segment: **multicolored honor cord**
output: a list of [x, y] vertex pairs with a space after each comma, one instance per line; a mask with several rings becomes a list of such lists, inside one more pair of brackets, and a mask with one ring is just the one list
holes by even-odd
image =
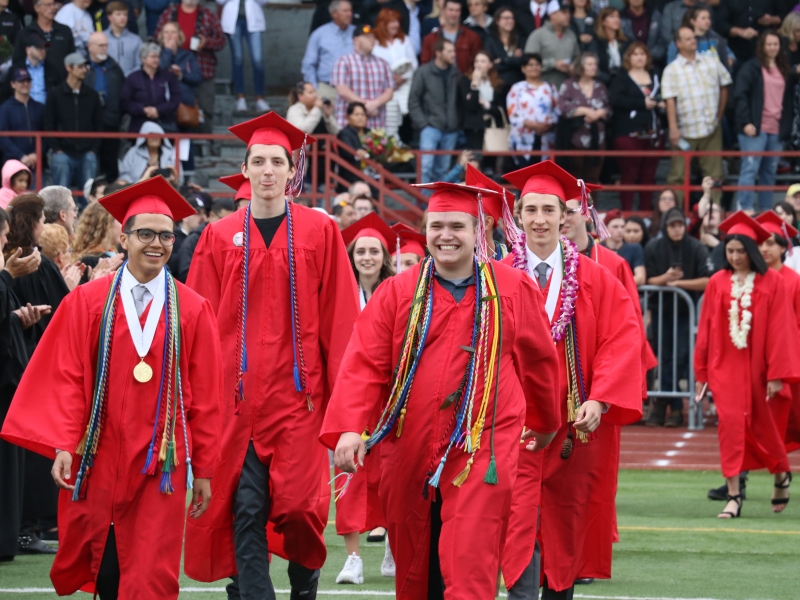
[[[181, 413], [187, 468], [187, 488], [191, 488], [191, 464], [180, 373], [180, 316], [178, 294], [174, 280], [165, 267], [165, 304], [164, 308], [165, 340], [162, 355], [161, 377], [152, 433], [145, 464], [141, 473], [154, 476], [157, 462], [162, 462], [160, 488], [161, 493], [170, 494], [174, 491], [171, 475], [177, 465], [175, 429], [179, 408]], [[75, 451], [81, 458], [72, 499], [76, 501], [85, 498], [88, 478], [98, 451], [108, 395], [109, 371], [118, 294], [126, 262], [117, 272], [109, 289], [102, 314], [98, 356], [92, 406], [88, 425], [84, 436]], [[155, 456], [155, 447], [161, 430], [161, 440], [157, 460]]]

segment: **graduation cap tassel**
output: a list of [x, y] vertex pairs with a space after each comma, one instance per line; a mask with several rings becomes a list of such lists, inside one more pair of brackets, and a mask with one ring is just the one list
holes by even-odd
[[307, 135], [305, 133], [303, 143], [299, 150], [298, 159], [295, 165], [296, 172], [292, 180], [287, 185], [285, 191], [286, 196], [292, 199], [296, 198], [302, 193], [305, 173], [306, 151]]
[[610, 237], [610, 233], [607, 228], [602, 219], [600, 218], [594, 205], [592, 205], [590, 210], [592, 219], [599, 239], [602, 242]]
[[583, 179], [578, 179], [577, 183], [580, 189], [580, 214], [584, 216], [589, 216], [590, 212], [589, 208], [588, 195], [588, 191], [585, 183]]
[[396, 272], [398, 275], [401, 271], [402, 264], [401, 257], [401, 242], [399, 234], [396, 238], [396, 251], [395, 255], [396, 259], [395, 262]]
[[506, 238], [512, 248], [516, 246], [519, 242], [520, 238], [524, 239], [524, 233], [517, 226], [512, 212], [506, 201], [506, 196], [507, 192], [504, 189], [503, 193], [502, 214], [505, 230]]
[[791, 237], [789, 235], [788, 230], [785, 223], [781, 223], [781, 227], [783, 235], [787, 242], [788, 246], [787, 252], [790, 257], [793, 253], [793, 246]]
[[478, 222], [476, 250], [478, 261], [485, 264], [488, 260], [488, 248], [486, 239], [485, 218], [485, 214], [483, 208], [482, 197], [481, 193], [477, 193], [478, 213]]

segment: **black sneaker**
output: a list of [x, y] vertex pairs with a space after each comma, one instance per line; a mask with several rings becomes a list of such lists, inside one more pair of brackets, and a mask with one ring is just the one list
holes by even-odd
[[58, 534], [58, 528], [52, 531], [48, 530], [44, 530], [39, 532], [38, 536], [42, 541], [49, 542], [53, 542], [58, 543], [59, 539]]
[[[727, 483], [725, 483], [718, 488], [712, 489], [708, 491], [707, 497], [712, 500], [727, 501], [728, 491]], [[742, 500], [746, 500], [746, 487], [747, 475], [740, 476], [739, 484], [740, 482], [740, 493]]]
[[586, 585], [593, 584], [595, 580], [594, 578], [580, 578], [582, 579], [577, 579], [574, 581], [574, 585]]
[[20, 554], [56, 554], [57, 550], [41, 541], [35, 534], [21, 534], [18, 538], [18, 550]]

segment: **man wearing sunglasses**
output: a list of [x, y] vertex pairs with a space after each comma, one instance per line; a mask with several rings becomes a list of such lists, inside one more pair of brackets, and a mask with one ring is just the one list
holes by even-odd
[[[103, 121], [103, 109], [99, 93], [84, 83], [88, 67], [87, 61], [80, 53], [74, 52], [64, 58], [64, 67], [67, 73], [67, 80], [49, 91], [45, 105], [44, 120], [44, 131], [73, 132], [93, 132], [101, 130]], [[50, 161], [52, 172], [53, 184], [75, 189], [82, 189], [87, 180], [95, 177], [97, 166], [97, 156], [100, 140], [87, 138], [66, 138], [57, 136], [49, 139], [49, 144], [53, 151]]]

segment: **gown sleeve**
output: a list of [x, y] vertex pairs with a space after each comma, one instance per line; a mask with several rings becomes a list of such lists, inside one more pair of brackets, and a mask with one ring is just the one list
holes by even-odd
[[797, 383], [800, 379], [800, 362], [788, 358], [800, 355], [800, 344], [794, 328], [787, 327], [786, 323], [792, 322], [795, 318], [787, 288], [779, 274], [774, 270], [769, 272], [775, 282], [771, 305], [767, 313], [769, 318], [767, 336], [767, 342], [765, 347], [767, 367], [767, 381], [779, 380], [786, 384]]
[[186, 285], [208, 300], [214, 313], [218, 314], [221, 290], [221, 279], [215, 258], [215, 248], [216, 238], [213, 225], [209, 225], [204, 229], [196, 246], [187, 278]]
[[[587, 399], [608, 403], [609, 409], [604, 418], [614, 425], [624, 425], [641, 420], [641, 335], [636, 312], [627, 291], [614, 275], [607, 271], [598, 269], [594, 272], [592, 296], [595, 313], [597, 341], [592, 370], [592, 381]], [[580, 337], [580, 321], [578, 325]]]
[[87, 423], [92, 381], [90, 334], [96, 336], [92, 329], [88, 308], [82, 288], [78, 288], [61, 302], [62, 308], [56, 312], [39, 343], [23, 376], [13, 400], [0, 435], [7, 441], [54, 459], [56, 448], [74, 451], [83, 435]]
[[358, 316], [360, 307], [354, 275], [346, 249], [338, 229], [333, 221], [328, 220], [321, 244], [316, 256], [324, 262], [321, 269], [322, 274], [318, 299], [319, 303], [319, 341], [326, 366], [328, 389], [333, 389], [344, 353], [347, 347], [351, 332]]
[[347, 432], [361, 432], [375, 423], [369, 423], [369, 419], [379, 404], [387, 400], [392, 371], [393, 326], [398, 304], [396, 281], [392, 278], [382, 283], [375, 292], [357, 320], [339, 368], [338, 377], [336, 381], [320, 435], [321, 442], [329, 448], [334, 449], [341, 434]]
[[559, 367], [557, 354], [553, 343], [541, 293], [535, 288], [531, 279], [526, 275], [521, 278], [514, 309], [514, 336], [512, 353], [515, 370], [522, 387], [526, 403], [526, 427], [540, 433], [548, 433], [558, 430], [561, 424], [561, 414], [558, 400], [559, 386]]
[[200, 315], [195, 325], [194, 337], [189, 356], [189, 378], [192, 388], [192, 401], [187, 410], [186, 418], [190, 433], [192, 465], [194, 476], [198, 478], [211, 478], [220, 447], [219, 441], [220, 433], [219, 425], [223, 399], [222, 359], [216, 320], [208, 300], [202, 300]]
[[716, 292], [718, 277], [712, 277], [707, 286], [704, 294], [695, 344], [694, 359], [694, 363], [695, 377], [697, 382], [704, 383], [708, 382], [708, 362], [710, 332], [712, 325], [712, 312], [717, 304]]

